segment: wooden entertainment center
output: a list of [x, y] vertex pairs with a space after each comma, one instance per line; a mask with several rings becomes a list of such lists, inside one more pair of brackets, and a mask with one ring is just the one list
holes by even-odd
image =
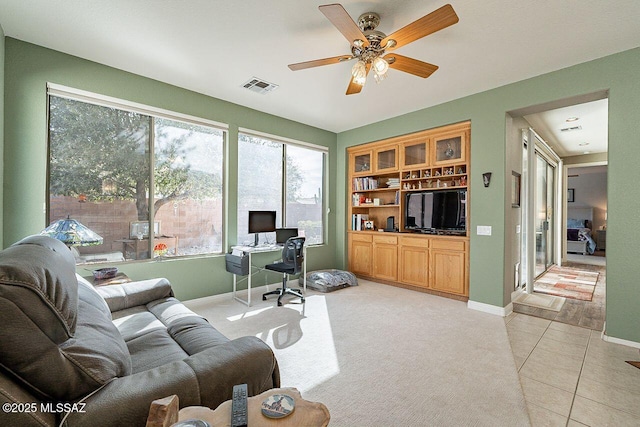
[[[468, 183], [470, 166], [470, 122], [464, 122], [352, 147], [347, 150], [349, 163], [348, 184], [348, 260], [349, 270], [358, 276], [397, 286], [423, 291], [466, 301], [469, 294], [469, 199]], [[438, 230], [432, 234], [420, 233], [410, 229], [413, 224], [406, 224], [405, 211], [407, 194], [420, 192], [425, 193], [466, 189], [466, 197], [460, 202], [464, 209], [464, 231]]]

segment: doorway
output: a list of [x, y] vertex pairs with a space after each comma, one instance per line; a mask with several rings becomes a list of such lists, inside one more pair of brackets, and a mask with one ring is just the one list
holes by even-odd
[[[518, 212], [513, 210], [509, 219], [515, 231], [513, 249], [507, 255], [515, 264], [516, 277], [512, 299], [514, 311], [598, 330], [602, 330], [605, 313], [606, 283], [606, 262], [604, 256], [606, 249], [606, 220], [608, 216], [606, 202], [608, 94], [604, 91], [509, 112], [507, 133], [512, 145], [507, 149], [508, 164], [515, 173], [520, 166], [522, 173], [522, 203]], [[556, 297], [548, 288], [555, 286], [549, 277], [563, 274], [557, 271], [567, 268], [599, 274], [591, 299]], [[568, 245], [568, 219], [586, 220], [584, 228], [589, 228], [597, 245], [595, 254], [575, 253], [582, 246], [574, 244]], [[597, 164], [604, 178], [602, 202], [596, 190], [598, 186], [592, 170]], [[535, 281], [540, 281], [537, 287], [541, 292], [546, 281], [545, 293], [535, 292]], [[584, 258], [594, 259], [593, 264], [582, 262]], [[535, 142], [534, 147], [529, 147], [526, 140]], [[556, 155], [548, 155], [547, 148]]]

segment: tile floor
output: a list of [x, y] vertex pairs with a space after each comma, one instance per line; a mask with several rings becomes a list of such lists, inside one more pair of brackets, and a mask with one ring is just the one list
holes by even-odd
[[[513, 310], [518, 313], [527, 314], [548, 319], [601, 331], [604, 327], [605, 317], [606, 277], [606, 269], [604, 265], [591, 265], [573, 262], [566, 262], [563, 266], [576, 268], [589, 271], [600, 272], [595, 288], [592, 301], [584, 301], [566, 298], [560, 311], [549, 310], [537, 307], [529, 306], [518, 300], [514, 301], [513, 306]], [[550, 299], [557, 299], [556, 297], [540, 294], [533, 294]], [[605, 258], [593, 257], [597, 259], [605, 260]]]
[[518, 313], [513, 313], [504, 319], [533, 426], [640, 426], [640, 370], [624, 362], [628, 360], [640, 361], [640, 349], [604, 342], [599, 331]]

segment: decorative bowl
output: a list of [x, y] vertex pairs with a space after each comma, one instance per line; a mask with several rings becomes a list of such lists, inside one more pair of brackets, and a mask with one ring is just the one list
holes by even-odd
[[95, 280], [100, 280], [109, 279], [115, 277], [118, 271], [118, 267], [109, 267], [105, 268], [97, 269], [93, 271], [93, 275]]

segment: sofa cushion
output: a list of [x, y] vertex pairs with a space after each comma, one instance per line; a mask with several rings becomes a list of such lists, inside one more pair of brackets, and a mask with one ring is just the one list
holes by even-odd
[[164, 364], [174, 361], [183, 360], [189, 356], [215, 346], [229, 342], [227, 338], [210, 325], [207, 320], [194, 313], [174, 297], [167, 297], [152, 302], [112, 313], [113, 323], [117, 326], [127, 345], [131, 356], [133, 373], [155, 368]]
[[83, 287], [87, 291], [85, 294], [85, 300], [103, 313], [104, 316], [110, 319], [112, 318], [111, 312], [106, 302], [102, 296], [97, 292], [95, 287], [83, 277], [76, 273], [76, 278], [78, 282], [78, 287]]
[[[60, 241], [44, 236], [31, 236], [2, 251], [0, 259], [0, 297], [9, 301], [29, 319], [30, 328], [25, 329], [24, 334], [34, 333], [43, 334], [54, 343], [60, 343], [71, 337], [75, 331], [77, 310], [77, 286], [66, 286], [75, 283], [75, 261], [68, 248]], [[10, 321], [0, 311], [0, 321]]]
[[0, 363], [12, 375], [28, 386], [35, 393], [46, 398], [64, 401], [73, 400], [89, 393], [115, 377], [127, 375], [131, 372], [131, 360], [125, 343], [109, 316], [104, 311], [105, 303], [95, 291], [85, 286], [78, 287], [73, 258], [67, 247], [60, 242], [45, 236], [36, 236], [24, 240], [0, 253], [0, 343]]

